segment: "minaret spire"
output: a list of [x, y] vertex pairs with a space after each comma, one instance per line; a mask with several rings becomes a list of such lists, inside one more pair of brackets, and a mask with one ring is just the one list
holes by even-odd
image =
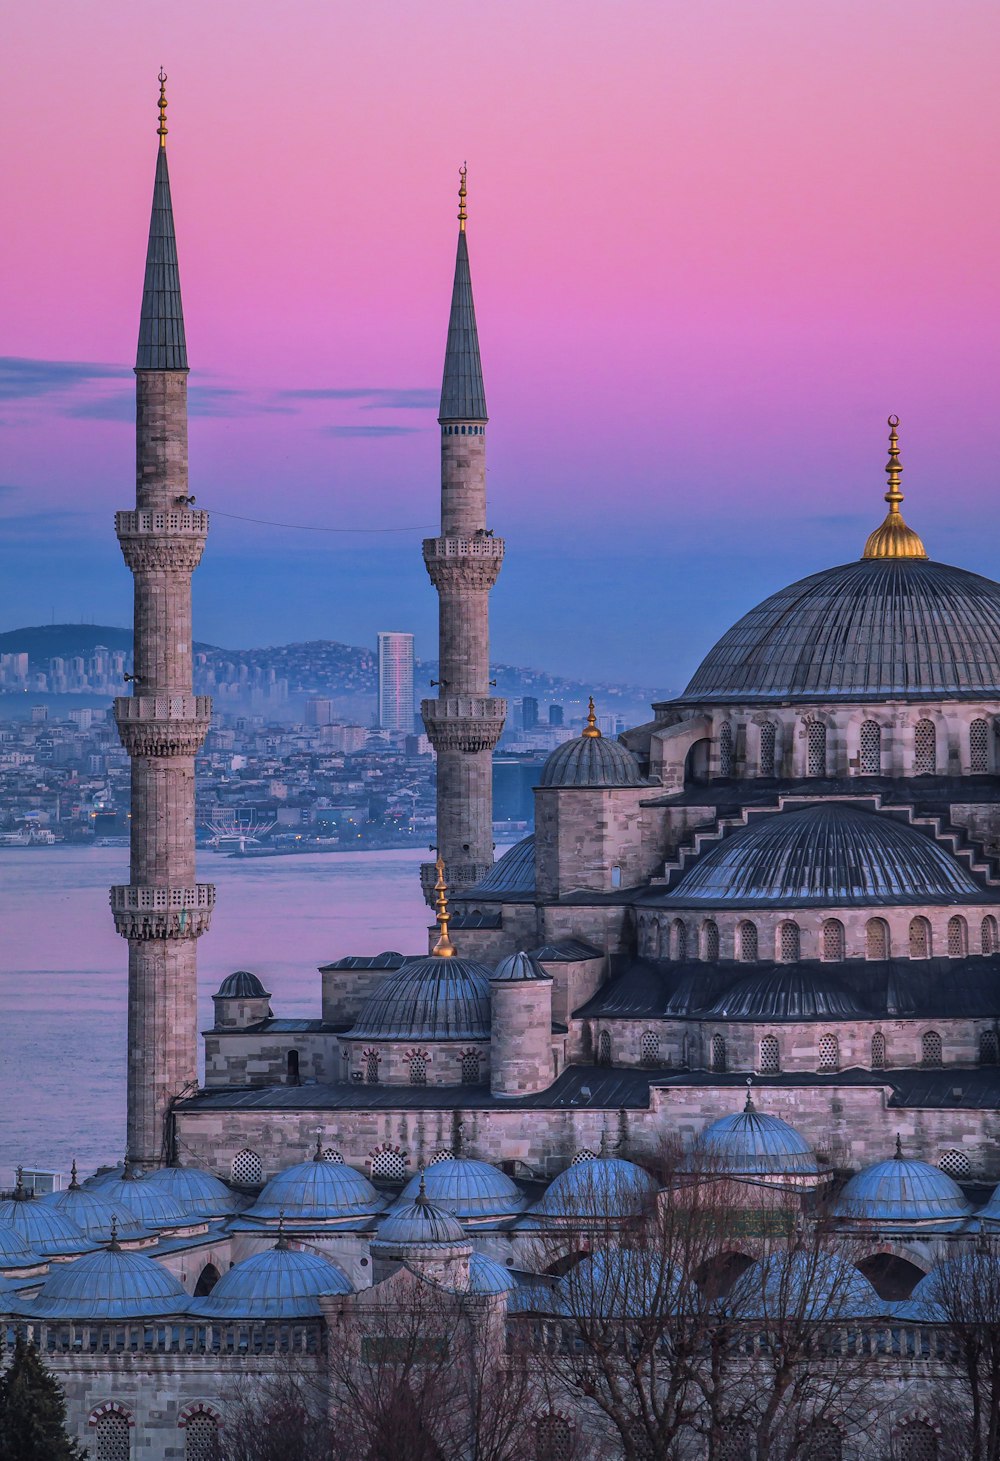
[[158, 133], [159, 137], [140, 321], [136, 370], [188, 370], [188, 365], [166, 147], [166, 76], [161, 67]]
[[[487, 528], [485, 434], [488, 421], [470, 269], [467, 232], [467, 167], [460, 168], [457, 253], [446, 347], [439, 417], [441, 432], [441, 536], [423, 541], [424, 560], [439, 597], [439, 696], [421, 703], [424, 725], [437, 757], [437, 843], [450, 889], [456, 893], [478, 881], [492, 864], [492, 754], [503, 727], [507, 702], [490, 694], [488, 596], [501, 567], [505, 544]], [[429, 862], [420, 869], [426, 899], [433, 905], [438, 868]]]

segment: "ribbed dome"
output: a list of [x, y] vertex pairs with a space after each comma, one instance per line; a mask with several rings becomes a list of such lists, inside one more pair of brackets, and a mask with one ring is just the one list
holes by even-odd
[[685, 1169], [702, 1172], [708, 1167], [735, 1177], [745, 1176], [814, 1174], [818, 1172], [817, 1160], [804, 1137], [780, 1118], [756, 1111], [749, 1097], [746, 1108], [741, 1112], [718, 1119], [706, 1128], [684, 1161]]
[[234, 1193], [215, 1175], [198, 1168], [171, 1166], [157, 1169], [145, 1179], [158, 1188], [187, 1213], [206, 1218], [225, 1216], [235, 1211], [239, 1203]]
[[642, 1168], [624, 1159], [600, 1156], [577, 1162], [556, 1177], [533, 1210], [538, 1216], [569, 1218], [620, 1218], [627, 1215], [641, 1215], [649, 1206], [658, 1191], [654, 1178]]
[[250, 971], [240, 970], [232, 973], [225, 978], [220, 986], [215, 998], [270, 998], [269, 994], [258, 977]]
[[786, 1021], [825, 1019], [834, 1020], [864, 1018], [868, 1013], [852, 992], [826, 972], [792, 964], [740, 980], [734, 987], [717, 997], [703, 1013], [705, 1017], [731, 1019]]
[[364, 1003], [354, 1026], [347, 1034], [350, 1039], [395, 1040], [488, 1039], [490, 1031], [489, 980], [492, 972], [487, 965], [468, 959], [432, 955], [408, 963], [382, 981]]
[[508, 1270], [499, 1262], [481, 1253], [474, 1252], [471, 1257], [469, 1266], [470, 1276], [469, 1291], [473, 1293], [486, 1294], [500, 1294], [510, 1292], [515, 1286], [515, 1281]]
[[[994, 1189], [987, 1204], [981, 1209], [977, 1215], [981, 1221], [992, 1223], [1000, 1223], [1000, 1185]], [[0, 1263], [2, 1263], [2, 1256], [0, 1256]]]
[[[971, 1315], [989, 1324], [996, 1322], [993, 1296], [995, 1292], [995, 1255], [987, 1253], [967, 1252], [938, 1264], [917, 1282], [907, 1303], [907, 1316], [925, 1322], [942, 1322], [953, 1316]], [[976, 1296], [981, 1291], [983, 1295], [982, 1309], [978, 1316]]]
[[928, 836], [889, 816], [839, 803], [824, 803], [755, 820], [705, 853], [661, 903], [761, 906], [773, 905], [916, 904], [984, 896], [968, 872], [947, 852]]
[[442, 1207], [431, 1202], [421, 1191], [415, 1198], [401, 1198], [388, 1212], [379, 1226], [377, 1234], [371, 1245], [373, 1251], [380, 1248], [396, 1251], [414, 1245], [443, 1245], [466, 1244], [467, 1239], [456, 1218]]
[[586, 1257], [559, 1279], [555, 1287], [556, 1307], [573, 1317], [636, 1318], [652, 1315], [662, 1315], [678, 1305], [680, 1286], [677, 1276], [655, 1251], [610, 1247]]
[[534, 894], [536, 885], [535, 872], [535, 837], [531, 834], [505, 851], [479, 883], [464, 895], [466, 900], [477, 895], [496, 894]]
[[198, 1217], [187, 1211], [169, 1194], [147, 1177], [135, 1177], [127, 1168], [123, 1176], [100, 1184], [95, 1191], [118, 1212], [128, 1212], [146, 1229], [188, 1228], [198, 1224]]
[[872, 558], [818, 572], [776, 593], [748, 613], [720, 639], [701, 664], [680, 699], [696, 703], [795, 699], [850, 700], [932, 697], [1000, 698], [1000, 585], [977, 574], [922, 558]]
[[35, 1299], [24, 1309], [45, 1318], [112, 1320], [184, 1314], [189, 1310], [190, 1298], [176, 1278], [165, 1268], [144, 1254], [111, 1248], [89, 1253], [71, 1263], [53, 1268]]
[[[514, 1183], [505, 1173], [485, 1162], [462, 1158], [435, 1161], [423, 1174], [426, 1196], [435, 1205], [444, 1209], [460, 1219], [483, 1219], [507, 1217], [520, 1212], [526, 1201]], [[418, 1196], [421, 1189], [421, 1178], [418, 1173], [407, 1183], [402, 1192], [400, 1201], [412, 1200]]]
[[22, 1233], [6, 1222], [0, 1222], [0, 1270], [7, 1268], [23, 1268], [35, 1266], [43, 1261], [30, 1247]]
[[386, 1204], [372, 1185], [360, 1172], [345, 1164], [314, 1159], [286, 1169], [269, 1180], [255, 1202], [244, 1215], [251, 1219], [278, 1219], [283, 1212], [288, 1220], [320, 1221], [371, 1216], [381, 1211]]
[[80, 1186], [70, 1187], [38, 1199], [71, 1220], [89, 1238], [101, 1244], [111, 1240], [113, 1224], [119, 1236], [126, 1241], [155, 1236], [125, 1207], [116, 1208], [100, 1190], [90, 1190]]
[[895, 1158], [867, 1167], [856, 1174], [845, 1186], [832, 1209], [833, 1216], [857, 1221], [880, 1222], [950, 1222], [966, 1218], [972, 1210], [957, 1184], [943, 1171], [925, 1162], [906, 1159], [899, 1153]]
[[630, 751], [617, 741], [598, 736], [585, 735], [563, 743], [550, 754], [543, 767], [539, 782], [540, 787], [624, 787], [642, 784], [637, 761]]
[[530, 956], [522, 951], [507, 957], [500, 962], [491, 976], [493, 982], [551, 981], [551, 976]]
[[236, 1264], [223, 1275], [207, 1297], [194, 1302], [194, 1311], [207, 1317], [261, 1319], [283, 1319], [320, 1316], [319, 1294], [351, 1294], [352, 1286], [341, 1270], [318, 1253], [291, 1249], [281, 1243]]
[[754, 1263], [740, 1276], [733, 1288], [727, 1306], [735, 1316], [750, 1318], [785, 1314], [806, 1320], [825, 1320], [873, 1317], [883, 1312], [882, 1302], [872, 1284], [851, 1264], [833, 1254], [806, 1251], [798, 1253], [779, 1253]]
[[0, 1222], [13, 1228], [30, 1250], [42, 1257], [61, 1256], [88, 1253], [95, 1245], [70, 1218], [40, 1199], [15, 1198], [0, 1202]]

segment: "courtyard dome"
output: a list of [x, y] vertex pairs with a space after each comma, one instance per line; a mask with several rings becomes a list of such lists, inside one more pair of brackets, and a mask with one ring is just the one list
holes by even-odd
[[811, 970], [801, 965], [789, 964], [741, 980], [729, 990], [718, 996], [704, 1012], [706, 1018], [781, 1021], [856, 1019], [869, 1016], [854, 993], [833, 976], [819, 970]]
[[373, 1250], [384, 1248], [396, 1251], [415, 1245], [444, 1245], [465, 1244], [467, 1240], [456, 1218], [442, 1207], [432, 1203], [425, 1192], [423, 1174], [421, 1174], [419, 1191], [414, 1198], [401, 1197], [386, 1214], [372, 1243]]
[[0, 1223], [12, 1227], [27, 1247], [42, 1258], [84, 1254], [93, 1249], [94, 1244], [71, 1218], [48, 1203], [28, 1196], [23, 1187], [19, 1170], [17, 1187], [13, 1198], [0, 1202]]
[[369, 1217], [383, 1210], [385, 1201], [361, 1172], [343, 1163], [324, 1161], [319, 1150], [312, 1160], [291, 1166], [270, 1179], [245, 1215], [248, 1219], [277, 1220], [283, 1213], [290, 1222], [338, 1220]]
[[726, 1304], [735, 1316], [750, 1318], [785, 1314], [806, 1320], [826, 1320], [875, 1317], [883, 1312], [884, 1306], [872, 1284], [853, 1265], [833, 1254], [806, 1251], [778, 1253], [754, 1263], [739, 1277]]
[[508, 956], [499, 963], [491, 976], [493, 982], [551, 981], [551, 976], [529, 955], [522, 951]]
[[642, 784], [637, 761], [628, 749], [616, 741], [605, 739], [597, 727], [593, 700], [591, 698], [587, 725], [581, 736], [565, 742], [551, 753], [544, 764], [539, 781], [540, 787], [624, 787]]
[[71, 1263], [55, 1267], [45, 1281], [35, 1299], [24, 1305], [24, 1311], [48, 1319], [88, 1319], [109, 1321], [183, 1314], [189, 1310], [190, 1298], [178, 1280], [163, 1266], [145, 1254], [123, 1251], [114, 1242], [110, 1247], [87, 1254]]
[[490, 1033], [489, 981], [492, 971], [488, 966], [473, 960], [432, 954], [406, 963], [396, 972], [387, 976], [364, 1002], [354, 1026], [347, 1033], [348, 1039], [385, 1040], [486, 1040]]
[[21, 1232], [6, 1222], [0, 1222], [0, 1270], [11, 1268], [16, 1269], [34, 1267], [44, 1260], [32, 1250]]
[[473, 1293], [486, 1294], [501, 1294], [510, 1292], [515, 1286], [515, 1281], [509, 1271], [501, 1263], [479, 1252], [473, 1252], [470, 1259], [469, 1272], [469, 1291]]
[[460, 1219], [490, 1219], [507, 1217], [519, 1213], [525, 1205], [525, 1199], [514, 1183], [505, 1173], [485, 1162], [463, 1158], [456, 1158], [433, 1162], [423, 1175], [415, 1175], [403, 1189], [400, 1201], [412, 1200], [420, 1193], [422, 1180], [429, 1201]]
[[733, 1177], [772, 1175], [810, 1175], [818, 1173], [818, 1163], [805, 1138], [781, 1118], [756, 1111], [752, 1098], [748, 1095], [744, 1111], [715, 1120], [703, 1131], [684, 1161], [684, 1167], [689, 1171], [719, 1170]]
[[253, 999], [266, 999], [270, 997], [259, 978], [250, 971], [240, 970], [232, 973], [225, 978], [214, 998]]
[[987, 1204], [981, 1209], [977, 1215], [982, 1222], [1000, 1224], [1000, 1185], [994, 1189]]
[[129, 1214], [147, 1229], [189, 1228], [199, 1223], [199, 1218], [186, 1210], [170, 1195], [148, 1177], [136, 1177], [127, 1163], [123, 1173], [110, 1181], [104, 1181], [96, 1189], [97, 1194], [114, 1208], [116, 1212]]
[[682, 877], [668, 896], [657, 901], [665, 905], [800, 906], [922, 904], [984, 897], [967, 870], [929, 836], [887, 814], [877, 813], [847, 803], [827, 802], [755, 819], [704, 854]]
[[681, 1286], [676, 1275], [655, 1251], [610, 1247], [587, 1256], [560, 1278], [555, 1287], [556, 1307], [573, 1316], [596, 1316], [610, 1319], [635, 1318], [662, 1313], [677, 1306]]
[[925, 1162], [905, 1159], [898, 1137], [895, 1157], [861, 1170], [845, 1186], [832, 1208], [832, 1215], [844, 1219], [882, 1223], [905, 1222], [955, 1222], [967, 1218], [972, 1209], [958, 1185], [943, 1171]]
[[642, 1214], [650, 1206], [658, 1190], [656, 1180], [644, 1169], [626, 1160], [602, 1155], [576, 1162], [555, 1178], [533, 1210], [541, 1218], [614, 1218]]
[[145, 1179], [155, 1186], [186, 1212], [198, 1218], [212, 1218], [230, 1215], [238, 1206], [238, 1201], [234, 1193], [215, 1175], [199, 1168], [179, 1166], [168, 1166], [156, 1170]]
[[195, 1302], [193, 1310], [206, 1318], [233, 1319], [284, 1319], [319, 1316], [322, 1311], [317, 1299], [320, 1294], [349, 1294], [353, 1288], [341, 1270], [318, 1253], [289, 1248], [283, 1236], [276, 1246], [255, 1254], [234, 1265], [219, 1280], [208, 1296]]
[[101, 1190], [89, 1190], [76, 1184], [74, 1166], [74, 1180], [68, 1188], [38, 1199], [71, 1220], [89, 1238], [102, 1244], [111, 1240], [112, 1228], [117, 1228], [118, 1235], [127, 1241], [154, 1237], [126, 1207], [116, 1208]]

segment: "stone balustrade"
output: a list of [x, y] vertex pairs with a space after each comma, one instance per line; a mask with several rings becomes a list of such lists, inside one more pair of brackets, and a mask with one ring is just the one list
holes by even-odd
[[193, 887], [152, 887], [137, 885], [116, 885], [110, 889], [110, 899], [117, 933], [128, 939], [161, 939], [196, 938], [208, 930], [215, 899], [215, 887], [209, 884], [200, 884]]

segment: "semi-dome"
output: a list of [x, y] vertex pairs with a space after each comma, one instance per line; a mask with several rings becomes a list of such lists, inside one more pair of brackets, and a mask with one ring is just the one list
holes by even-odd
[[401, 1194], [401, 1201], [413, 1200], [420, 1193], [422, 1180], [428, 1200], [460, 1219], [484, 1220], [511, 1216], [523, 1210], [526, 1201], [512, 1180], [506, 1174], [486, 1162], [464, 1158], [455, 1158], [435, 1162], [427, 1168], [422, 1178], [419, 1174], [410, 1179]]
[[245, 1215], [248, 1219], [277, 1220], [283, 1213], [290, 1222], [339, 1220], [370, 1217], [384, 1209], [385, 1201], [362, 1173], [344, 1163], [324, 1161], [319, 1150], [312, 1160], [291, 1166], [270, 1179]]
[[529, 955], [522, 951], [508, 956], [499, 963], [491, 976], [491, 982], [551, 981], [551, 976]]
[[898, 1139], [895, 1157], [863, 1169], [848, 1181], [831, 1209], [833, 1216], [848, 1220], [885, 1223], [904, 1222], [957, 1222], [969, 1216], [971, 1209], [960, 1188], [946, 1173], [926, 1162], [903, 1157], [901, 1144]]
[[535, 834], [531, 834], [503, 852], [480, 882], [460, 896], [464, 902], [480, 896], [485, 898], [489, 895], [524, 896], [533, 895], [536, 888], [535, 865]]
[[785, 1314], [798, 1319], [821, 1321], [874, 1317], [882, 1313], [884, 1306], [872, 1284], [850, 1263], [834, 1254], [812, 1251], [780, 1252], [753, 1263], [737, 1280], [727, 1301], [728, 1309], [738, 1317], [755, 1318]]
[[442, 1207], [432, 1202], [426, 1194], [421, 1177], [421, 1187], [414, 1198], [402, 1197], [391, 1207], [380, 1224], [372, 1245], [373, 1252], [379, 1249], [398, 1251], [416, 1245], [445, 1245], [466, 1244], [467, 1239], [456, 1218]]
[[591, 698], [587, 726], [581, 736], [565, 742], [550, 753], [543, 767], [539, 782], [540, 787], [625, 787], [643, 784], [637, 761], [630, 751], [617, 741], [604, 738], [597, 726], [593, 700]]
[[147, 1229], [190, 1228], [199, 1222], [198, 1217], [187, 1211], [167, 1192], [148, 1177], [137, 1177], [126, 1162], [123, 1174], [100, 1184], [95, 1191], [118, 1212], [127, 1212]]
[[929, 836], [890, 816], [847, 803], [826, 802], [755, 819], [704, 854], [659, 903], [671, 905], [800, 906], [919, 904], [981, 899], [985, 896], [958, 860]]
[[253, 999], [265, 999], [270, 997], [258, 976], [247, 970], [238, 970], [228, 975], [221, 984], [214, 998]]
[[29, 1249], [42, 1258], [67, 1256], [89, 1253], [95, 1245], [71, 1218], [40, 1199], [29, 1197], [22, 1184], [19, 1171], [17, 1187], [13, 1198], [0, 1202], [0, 1223], [11, 1226]]
[[24, 1311], [48, 1319], [73, 1319], [118, 1320], [185, 1314], [190, 1307], [190, 1298], [178, 1280], [164, 1267], [145, 1254], [121, 1250], [114, 1244], [52, 1269], [35, 1298], [23, 1306]]
[[89, 1238], [101, 1244], [111, 1240], [113, 1229], [126, 1241], [149, 1238], [155, 1235], [126, 1207], [117, 1208], [100, 1189], [92, 1190], [76, 1184], [75, 1180], [69, 1187], [38, 1199], [70, 1219]]
[[490, 1033], [489, 981], [492, 971], [487, 965], [468, 959], [431, 954], [427, 957], [409, 961], [381, 982], [363, 1004], [355, 1024], [346, 1034], [349, 1039], [384, 1040], [486, 1040]]
[[836, 1020], [866, 1018], [868, 1014], [855, 994], [834, 977], [821, 970], [790, 964], [769, 970], [742, 980], [716, 998], [703, 1012], [705, 1018], [779, 1021]]
[[230, 1215], [238, 1206], [236, 1195], [215, 1175], [199, 1168], [180, 1166], [168, 1166], [156, 1170], [145, 1179], [163, 1192], [184, 1211], [197, 1217], [212, 1218]]
[[692, 1150], [686, 1155], [683, 1165], [688, 1171], [703, 1171], [707, 1168], [735, 1177], [774, 1175], [809, 1175], [818, 1173], [818, 1163], [806, 1139], [781, 1118], [757, 1111], [749, 1095], [744, 1110], [712, 1122], [701, 1134]]
[[648, 1209], [658, 1190], [656, 1181], [646, 1170], [627, 1160], [602, 1155], [576, 1162], [555, 1178], [533, 1210], [540, 1218], [601, 1219], [640, 1215]]
[[276, 1246], [255, 1254], [234, 1265], [219, 1280], [208, 1296], [192, 1304], [193, 1311], [206, 1317], [225, 1319], [284, 1319], [319, 1316], [322, 1312], [317, 1297], [322, 1294], [347, 1294], [353, 1291], [350, 1282], [339, 1268], [318, 1253], [290, 1248], [283, 1237]]

